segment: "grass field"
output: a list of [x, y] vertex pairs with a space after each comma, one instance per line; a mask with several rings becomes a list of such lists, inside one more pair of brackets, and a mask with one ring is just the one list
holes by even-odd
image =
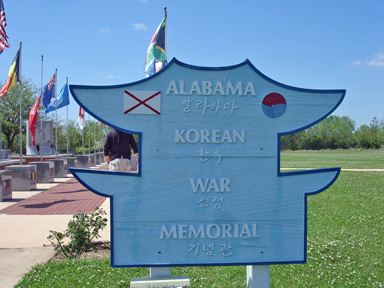
[[[319, 194], [308, 197], [308, 219], [307, 264], [285, 265], [271, 265], [271, 287], [384, 287], [384, 172], [358, 172], [342, 171], [337, 181], [327, 190]], [[49, 263], [37, 266], [25, 276], [17, 287], [129, 287], [130, 279], [134, 277], [145, 277], [149, 275], [148, 268], [110, 268], [109, 258], [101, 260], [77, 260]], [[383, 168], [383, 151], [359, 151], [282, 152], [282, 167], [298, 167], [309, 168], [339, 166], [343, 168]], [[172, 268], [172, 275], [188, 275], [191, 280], [191, 287], [246, 287], [246, 270], [244, 266], [232, 266], [228, 267], [188, 267]]]
[[384, 149], [380, 149], [378, 150], [333, 150], [311, 151], [283, 151], [281, 154], [281, 168], [314, 168], [335, 167], [339, 167], [347, 169], [384, 169]]

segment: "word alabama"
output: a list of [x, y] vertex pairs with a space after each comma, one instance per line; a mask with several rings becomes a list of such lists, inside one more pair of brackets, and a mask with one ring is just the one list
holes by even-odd
[[248, 82], [247, 84], [243, 85], [243, 83], [239, 81], [234, 84], [230, 81], [225, 82], [223, 81], [216, 81], [215, 83], [211, 81], [198, 81], [186, 82], [183, 80], [177, 81], [171, 80], [166, 94], [168, 95], [172, 93], [175, 95], [191, 95], [196, 94], [200, 96], [213, 96], [217, 95], [226, 96], [232, 95], [245, 96], [249, 95], [256, 96], [255, 88], [252, 82]]
[[257, 225], [253, 223], [254, 224], [214, 224], [202, 225], [196, 226], [191, 224], [189, 225], [184, 224], [174, 225], [168, 228], [166, 225], [162, 225], [160, 235], [160, 239], [222, 239], [226, 238], [230, 239], [237, 238], [258, 238], [261, 236], [257, 234]]

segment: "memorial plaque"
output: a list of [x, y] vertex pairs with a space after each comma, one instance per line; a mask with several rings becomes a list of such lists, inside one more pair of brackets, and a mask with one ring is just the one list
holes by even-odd
[[71, 168], [72, 174], [92, 192], [111, 198], [111, 262], [113, 267], [138, 266], [239, 265], [301, 263], [306, 263], [306, 221], [307, 196], [326, 190], [336, 179], [341, 168], [328, 168], [295, 172], [280, 172], [280, 136], [300, 131], [317, 123], [333, 112], [344, 98], [345, 90], [312, 90], [287, 86], [269, 78], [256, 69], [248, 60], [236, 66], [213, 68], [191, 66], [174, 59], [162, 70], [153, 76], [134, 83], [112, 86], [92, 86], [70, 85], [71, 92], [76, 101], [94, 117], [112, 127], [139, 135], [139, 173], [130, 173]]

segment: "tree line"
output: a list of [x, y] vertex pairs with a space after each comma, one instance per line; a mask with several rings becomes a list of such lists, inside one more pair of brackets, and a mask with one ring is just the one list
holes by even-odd
[[[371, 149], [377, 149], [384, 145], [384, 120], [373, 119], [369, 125], [362, 125], [356, 129], [354, 120], [346, 116], [341, 117], [332, 115], [313, 126], [299, 132], [281, 137], [280, 146], [282, 150], [310, 150], [333, 149], [348, 149], [352, 148]], [[2, 147], [6, 148], [18, 153], [19, 149], [20, 119], [20, 96], [22, 105], [22, 122], [28, 120], [30, 110], [37, 99], [39, 94], [39, 89], [28, 79], [22, 79], [22, 84], [18, 84], [5, 95], [0, 103], [0, 116], [2, 131]], [[66, 153], [67, 145], [67, 134], [68, 136], [68, 148], [70, 153], [79, 155], [97, 151], [102, 151], [104, 137], [109, 128], [104, 126], [99, 121], [86, 121], [86, 125], [83, 131], [79, 128], [78, 123], [71, 119], [68, 124], [62, 119], [55, 120], [55, 113], [46, 114], [40, 110], [38, 119], [54, 121], [54, 126], [57, 127], [58, 143], [57, 152]], [[26, 128], [25, 123], [22, 123], [22, 144], [25, 148]], [[135, 134], [136, 142], [138, 137]]]
[[299, 132], [281, 137], [280, 146], [282, 150], [311, 150], [334, 149], [348, 149], [352, 148], [371, 149], [379, 149], [384, 143], [384, 120], [379, 121], [375, 116], [369, 125], [362, 125], [356, 129], [355, 126], [355, 122], [347, 116], [340, 117], [331, 115], [315, 125]]

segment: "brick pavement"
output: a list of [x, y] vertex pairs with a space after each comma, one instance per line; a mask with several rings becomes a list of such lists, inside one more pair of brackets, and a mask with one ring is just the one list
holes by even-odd
[[75, 179], [71, 179], [43, 192], [23, 200], [1, 210], [0, 209], [0, 214], [13, 215], [72, 215], [78, 213], [78, 212], [91, 213], [104, 202], [106, 198], [95, 194], [88, 190]]

